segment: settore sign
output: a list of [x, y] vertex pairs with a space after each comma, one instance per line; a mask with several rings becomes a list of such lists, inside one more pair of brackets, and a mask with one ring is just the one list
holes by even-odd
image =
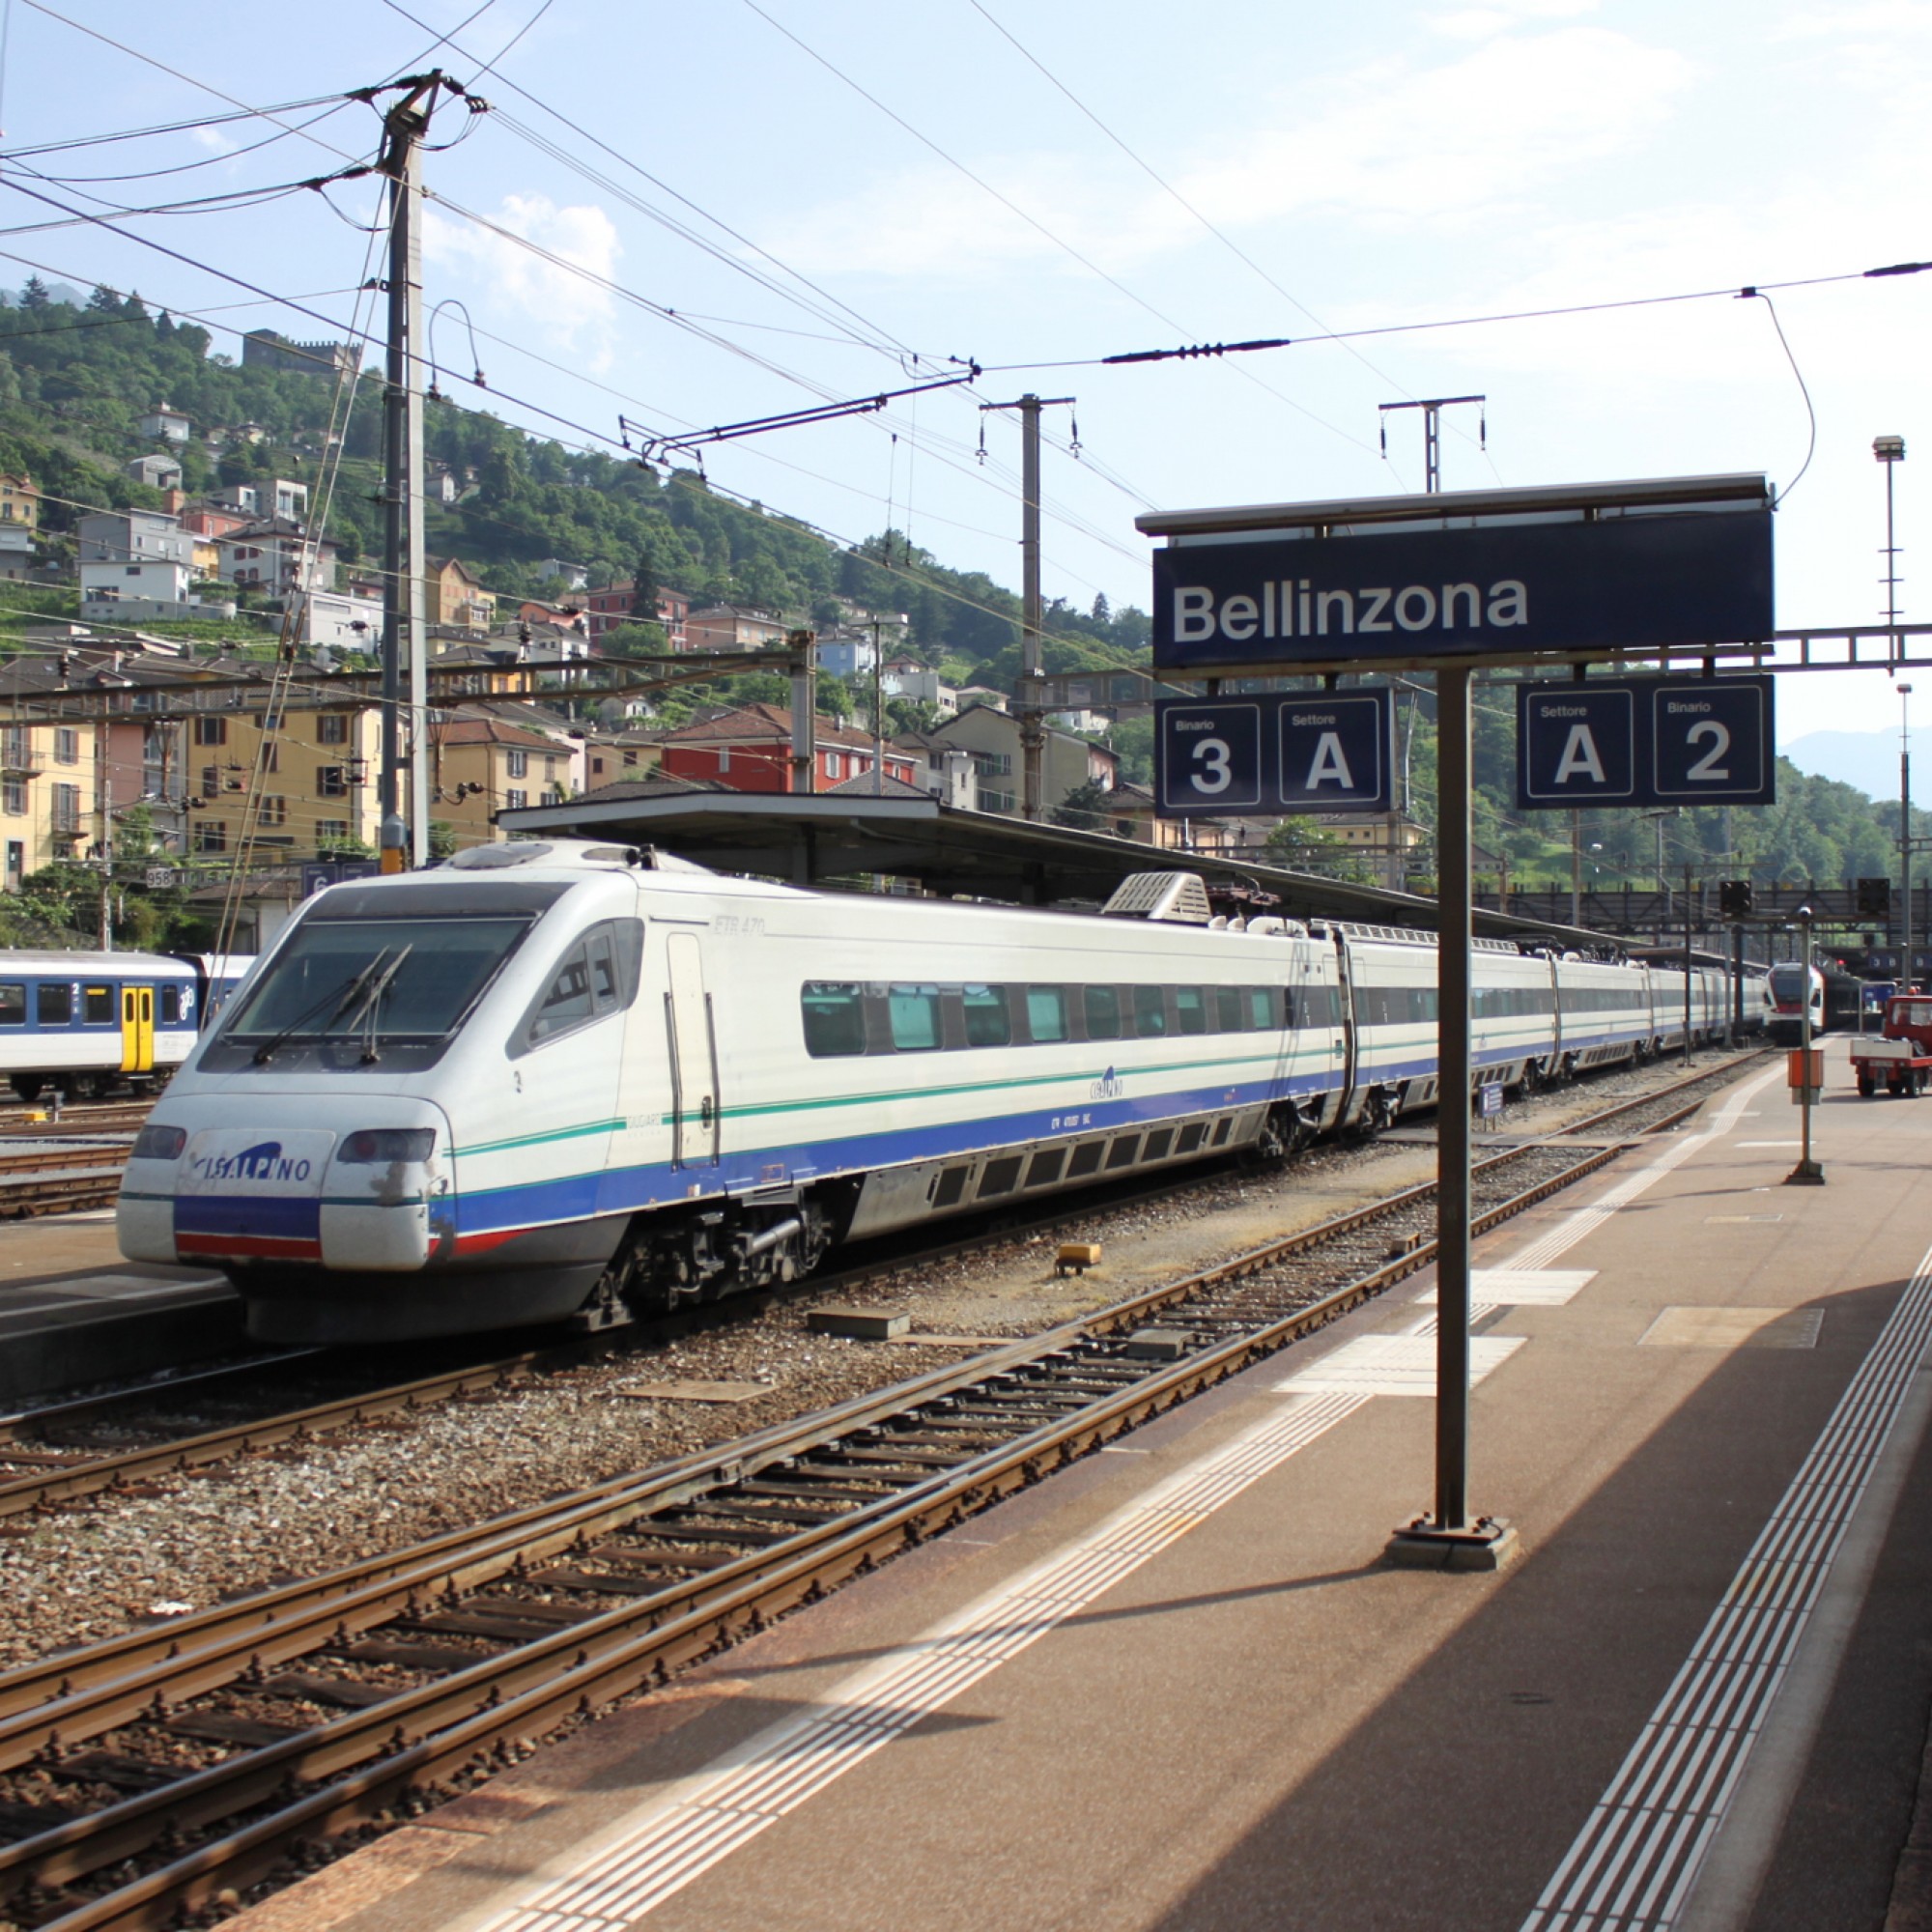
[[1285, 694], [1157, 701], [1155, 711], [1155, 803], [1157, 815], [1175, 817], [1205, 814], [1275, 816], [1307, 812], [1392, 810], [1392, 695], [1387, 688], [1341, 693]]
[[1774, 679], [1766, 674], [1714, 678], [1694, 676], [1528, 683], [1518, 686], [1518, 805], [1520, 810], [1775, 803]]
[[1636, 514], [1564, 513], [1441, 527], [1439, 522], [1366, 522], [1351, 533], [1288, 533], [1252, 540], [1177, 542], [1153, 553], [1152, 663], [1159, 670], [1429, 659], [1461, 656], [1519, 661], [1549, 653], [1756, 640], [1774, 629], [1771, 511], [1747, 502]]

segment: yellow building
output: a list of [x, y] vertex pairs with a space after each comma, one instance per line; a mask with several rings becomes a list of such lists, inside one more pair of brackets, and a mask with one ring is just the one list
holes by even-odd
[[99, 734], [94, 724], [10, 723], [0, 726], [0, 867], [6, 890], [16, 890], [22, 878], [56, 860], [85, 857], [99, 836]]
[[0, 474], [0, 523], [21, 525], [30, 529], [38, 529], [40, 504], [40, 492], [32, 477], [24, 474]]
[[452, 718], [431, 724], [432, 817], [453, 827], [459, 846], [489, 842], [500, 837], [492, 822], [497, 811], [563, 802], [571, 766], [571, 753], [554, 740], [490, 718]]
[[288, 709], [274, 731], [265, 731], [261, 699], [246, 694], [254, 708], [201, 711], [187, 720], [184, 753], [189, 805], [187, 857], [211, 859], [237, 851], [249, 829], [251, 798], [259, 795], [259, 811], [253, 815], [253, 844], [266, 855], [281, 850], [302, 856], [350, 840], [375, 849], [381, 839], [377, 789], [381, 745], [380, 706], [351, 698], [322, 710]]
[[497, 598], [460, 559], [429, 556], [424, 574], [426, 621], [433, 625], [473, 631], [487, 631], [497, 620]]

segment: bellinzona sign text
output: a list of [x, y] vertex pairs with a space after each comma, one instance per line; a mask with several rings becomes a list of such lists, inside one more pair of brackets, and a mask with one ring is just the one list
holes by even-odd
[[1467, 655], [1520, 660], [1545, 651], [1640, 648], [1665, 643], [1756, 639], [1773, 629], [1771, 513], [1766, 510], [1714, 512], [1422, 528], [1390, 524], [1352, 534], [1175, 545], [1154, 553], [1153, 661], [1158, 669]]

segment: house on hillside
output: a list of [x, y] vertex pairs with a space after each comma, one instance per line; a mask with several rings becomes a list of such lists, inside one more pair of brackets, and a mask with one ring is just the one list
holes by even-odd
[[777, 614], [761, 608], [727, 604], [721, 604], [691, 611], [685, 621], [686, 648], [694, 652], [755, 651], [785, 642], [786, 626]]
[[586, 566], [548, 556], [537, 563], [536, 568], [540, 581], [558, 582], [563, 589], [571, 591], [587, 588], [588, 571]]
[[[925, 743], [971, 753], [978, 774], [980, 810], [1016, 815], [1024, 810], [1024, 768], [1020, 721], [1006, 711], [980, 703], [963, 710], [925, 736]], [[1044, 729], [1041, 771], [1041, 809], [1048, 811], [1073, 792], [1090, 783], [1112, 787], [1118, 781], [1119, 759], [1111, 750], [1048, 725]]]
[[427, 621], [432, 625], [469, 632], [487, 632], [497, 619], [497, 598], [469, 566], [458, 558], [429, 556], [424, 575]]
[[164, 440], [180, 444], [188, 441], [191, 432], [191, 423], [188, 416], [164, 404], [146, 412], [138, 419], [137, 429], [140, 436], [151, 440]]
[[126, 473], [141, 484], [158, 490], [178, 489], [183, 479], [183, 466], [173, 458], [157, 455], [147, 455], [132, 460], [126, 467]]
[[220, 577], [280, 597], [298, 591], [332, 591], [340, 547], [333, 540], [310, 536], [299, 522], [277, 518], [247, 525], [218, 539]]
[[[582, 602], [589, 634], [594, 643], [611, 628], [639, 621], [634, 611], [635, 581], [623, 581], [586, 591]], [[686, 628], [692, 603], [686, 593], [660, 587], [656, 600], [656, 620], [664, 626], [668, 649], [674, 653], [696, 647], [688, 642]]]
[[[741, 792], [781, 793], [791, 791], [792, 724], [789, 711], [773, 704], [755, 703], [721, 710], [662, 734], [662, 770], [669, 777], [714, 780]], [[814, 722], [813, 790], [825, 790], [871, 771], [876, 760], [874, 742], [868, 734], [819, 716]], [[890, 743], [885, 753], [886, 775], [908, 783], [917, 781], [917, 761]]]

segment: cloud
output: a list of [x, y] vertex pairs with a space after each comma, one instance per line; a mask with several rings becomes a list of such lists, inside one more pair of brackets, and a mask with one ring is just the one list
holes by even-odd
[[214, 128], [204, 126], [190, 129], [190, 138], [198, 145], [213, 153], [226, 154], [233, 151], [235, 143]]
[[1492, 0], [1492, 4], [1459, 9], [1428, 18], [1427, 24], [1435, 31], [1450, 38], [1468, 40], [1487, 39], [1528, 21], [1574, 18], [1596, 11], [1600, 0]]
[[533, 319], [555, 344], [589, 355], [594, 369], [607, 365], [618, 298], [562, 265], [570, 264], [611, 281], [623, 249], [614, 223], [600, 206], [586, 204], [559, 207], [542, 194], [511, 194], [484, 217], [493, 227], [440, 212], [433, 203], [425, 210], [424, 245], [428, 262], [471, 283], [488, 305]]
[[[1230, 153], [1171, 177], [1181, 195], [1218, 226], [1235, 233], [1319, 214], [1364, 219], [1391, 229], [1471, 221], [1546, 198], [1553, 185], [1637, 145], [1666, 115], [1694, 73], [1685, 57], [1599, 27], [1570, 26], [1527, 36], [1507, 36], [1435, 66], [1388, 59], [1285, 96]], [[781, 252], [817, 270], [968, 282], [1006, 268], [1047, 266], [1077, 271], [1055, 237], [1112, 273], [1124, 273], [1201, 239], [1200, 226], [1169, 196], [1141, 183], [1125, 191], [1115, 160], [1085, 149], [1078, 153], [1010, 154], [974, 161], [975, 171], [1051, 232], [1045, 235], [952, 168], [911, 168], [810, 213], [781, 243]], [[1507, 20], [1574, 13], [1594, 0], [1509, 0], [1494, 12]]]

